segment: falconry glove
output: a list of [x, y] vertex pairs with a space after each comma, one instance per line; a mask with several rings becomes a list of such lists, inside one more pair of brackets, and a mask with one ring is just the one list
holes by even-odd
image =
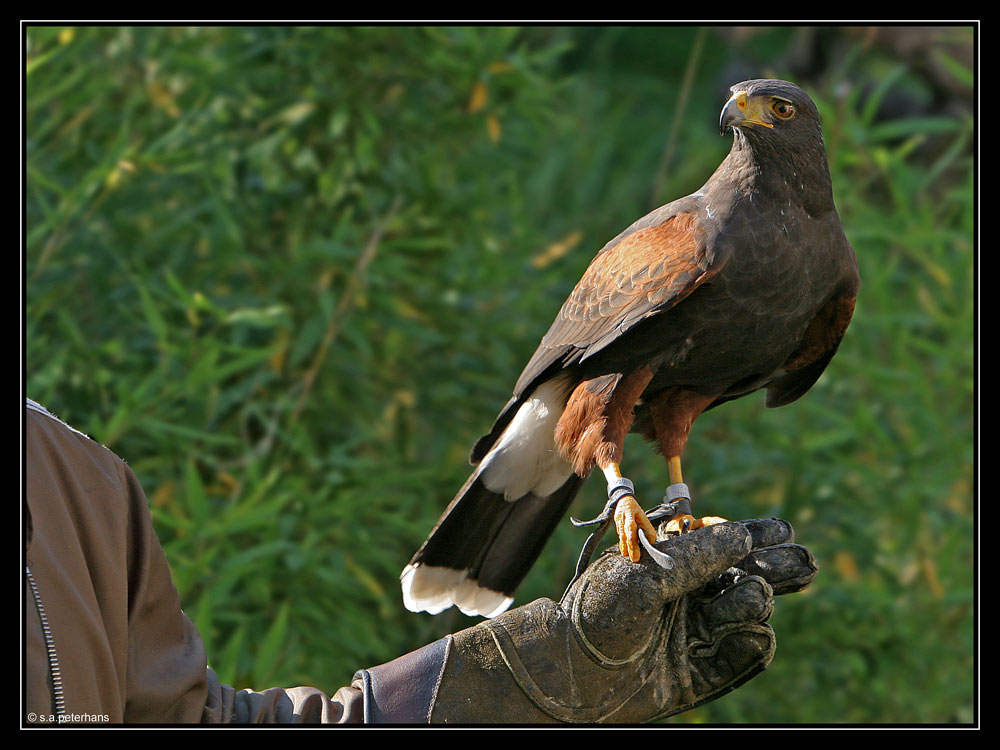
[[[408, 701], [411, 719], [445, 723], [646, 722], [678, 713], [726, 694], [767, 667], [775, 649], [775, 636], [767, 621], [773, 609], [773, 595], [802, 590], [816, 574], [815, 561], [806, 548], [792, 543], [794, 533], [787, 522], [771, 519], [719, 524], [658, 541], [656, 546], [674, 559], [675, 567], [666, 571], [644, 554], [638, 565], [610, 550], [598, 558], [570, 587], [559, 603], [544, 598], [462, 631], [367, 674], [368, 700], [375, 707]], [[433, 679], [415, 679], [414, 673], [440, 663], [440, 670]], [[408, 685], [405, 698], [387, 694], [393, 684]]]

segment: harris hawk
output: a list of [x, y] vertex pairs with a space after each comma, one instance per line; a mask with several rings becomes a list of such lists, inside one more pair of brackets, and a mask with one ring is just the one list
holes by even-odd
[[[851, 318], [860, 281], [856, 258], [836, 211], [817, 106], [801, 88], [785, 81], [756, 79], [734, 85], [720, 116], [720, 133], [733, 132], [732, 150], [700, 190], [656, 209], [631, 225], [601, 249], [569, 296], [516, 383], [513, 394], [488, 433], [475, 444], [469, 458], [476, 467], [400, 576], [405, 607], [436, 614], [453, 605], [470, 615], [496, 616], [511, 604], [515, 592], [590, 472], [598, 467], [606, 478], [621, 554], [637, 562], [641, 554], [640, 533], [653, 542], [656, 534], [620, 469], [626, 433], [639, 432], [652, 441], [667, 460], [671, 483], [667, 497], [690, 497], [681, 474], [681, 455], [694, 420], [705, 410], [764, 388], [768, 408], [794, 402], [814, 384], [834, 355]], [[686, 517], [685, 530], [709, 522]]]

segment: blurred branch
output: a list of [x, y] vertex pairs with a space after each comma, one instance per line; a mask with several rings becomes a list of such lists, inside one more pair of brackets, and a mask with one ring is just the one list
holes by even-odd
[[703, 27], [698, 29], [687, 63], [671, 126], [669, 137], [656, 175], [653, 192], [650, 203], [650, 208], [660, 206], [663, 186], [668, 168], [672, 162], [680, 125], [684, 115], [703, 47], [707, 29]]
[[377, 223], [356, 262], [343, 294], [340, 299], [310, 366], [302, 379], [302, 388], [291, 416], [291, 424], [297, 422], [330, 346], [339, 334], [345, 316], [352, 306], [358, 292], [363, 285], [366, 272], [375, 257], [380, 242], [389, 223], [398, 211], [401, 204], [401, 198], [397, 196], [386, 213]]

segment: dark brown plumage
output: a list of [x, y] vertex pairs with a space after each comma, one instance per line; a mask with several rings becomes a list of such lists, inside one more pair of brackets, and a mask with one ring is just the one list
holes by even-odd
[[[811, 388], [835, 353], [852, 316], [859, 280], [856, 260], [835, 208], [818, 112], [809, 97], [795, 85], [777, 80], [754, 80], [735, 85], [720, 118], [720, 130], [735, 132], [730, 153], [700, 191], [650, 212], [609, 242], [592, 261], [517, 381], [513, 395], [488, 433], [475, 444], [470, 458], [477, 467], [402, 574], [404, 601], [410, 610], [437, 612], [456, 603], [465, 613], [492, 616], [503, 610], [590, 471], [597, 465], [615, 487], [625, 434], [637, 430], [655, 442], [669, 463], [673, 482], [681, 488], [680, 456], [694, 420], [705, 410], [765, 387], [767, 407], [789, 404]], [[616, 514], [623, 554], [638, 560], [637, 534], [651, 528], [628, 491]]]

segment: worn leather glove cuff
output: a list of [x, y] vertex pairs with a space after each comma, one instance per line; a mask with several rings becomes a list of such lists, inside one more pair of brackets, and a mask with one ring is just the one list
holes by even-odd
[[352, 683], [362, 691], [364, 698], [364, 724], [421, 724], [430, 722], [431, 710], [452, 642], [450, 635], [437, 641], [385, 664], [358, 671]]

